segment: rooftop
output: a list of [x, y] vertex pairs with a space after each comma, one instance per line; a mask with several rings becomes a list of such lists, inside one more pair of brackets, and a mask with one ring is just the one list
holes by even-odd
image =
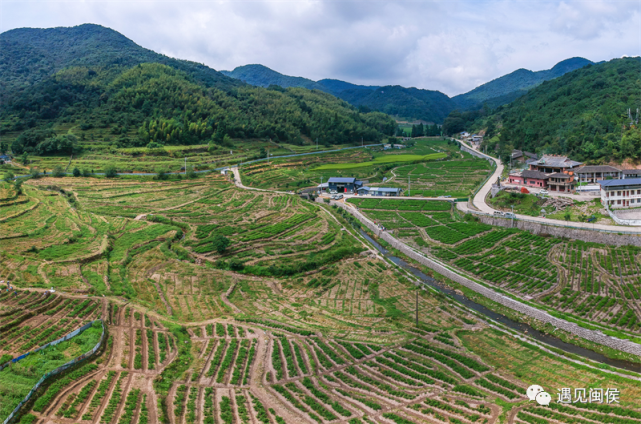
[[579, 173], [583, 173], [604, 172], [619, 172], [621, 171], [617, 168], [611, 166], [605, 165], [597, 165], [599, 166], [592, 165], [588, 165], [580, 168], [575, 172]]
[[634, 178], [630, 179], [626, 179], [606, 180], [600, 180], [596, 182], [603, 187], [613, 187], [624, 186], [641, 185], [641, 178]]
[[637, 174], [641, 174], [641, 169], [626, 169], [622, 170], [623, 174], [632, 174], [636, 175]]
[[549, 178], [548, 175], [542, 172], [538, 171], [528, 170], [524, 170], [521, 174], [522, 177], [527, 178], [540, 179], [545, 180]]
[[544, 166], [566, 168], [571, 168], [583, 164], [580, 162], [574, 161], [564, 156], [548, 155], [544, 155], [543, 157], [535, 161], [529, 162], [535, 165]]
[[331, 177], [330, 179], [329, 177], [328, 183], [352, 183], [352, 184], [356, 182], [356, 178], [350, 177]]
[[396, 192], [401, 190], [400, 188], [380, 187], [362, 187], [363, 190], [373, 191], [386, 192]]
[[547, 176], [550, 178], [554, 178], [569, 179], [570, 177], [570, 175], [563, 173], [553, 173]]

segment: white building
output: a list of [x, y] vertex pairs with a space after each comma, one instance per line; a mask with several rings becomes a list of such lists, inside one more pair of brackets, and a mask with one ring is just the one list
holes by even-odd
[[641, 207], [641, 178], [635, 178], [631, 179], [625, 178], [627, 179], [605, 180], [597, 181], [600, 186], [601, 201], [603, 205], [607, 205], [611, 208], [618, 208]]

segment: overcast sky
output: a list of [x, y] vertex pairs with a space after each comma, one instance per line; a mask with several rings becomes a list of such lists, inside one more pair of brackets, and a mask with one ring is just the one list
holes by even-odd
[[142, 46], [173, 57], [201, 62], [218, 70], [229, 70], [241, 65], [259, 63], [285, 74], [315, 79], [334, 78], [360, 84], [410, 86], [441, 91], [451, 96], [468, 91], [481, 84], [520, 68], [535, 70], [548, 69], [561, 60], [576, 56], [598, 61], [620, 57], [641, 55], [641, 1], [540, 0], [348, 1], [135, 1], [56, 1], [0, 0], [0, 31], [23, 27], [52, 27], [96, 23], [115, 29]]

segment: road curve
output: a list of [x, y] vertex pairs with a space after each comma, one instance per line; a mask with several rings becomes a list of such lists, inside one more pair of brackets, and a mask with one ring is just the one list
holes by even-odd
[[[594, 224], [579, 222], [568, 222], [560, 220], [528, 216], [516, 214], [516, 218], [524, 220], [531, 221], [546, 225], [568, 227], [592, 231], [596, 230], [627, 234], [641, 234], [641, 227], [636, 227], [618, 226], [603, 224]], [[486, 203], [487, 194], [489, 194], [493, 184], [496, 180], [503, 172], [504, 167], [500, 160], [485, 154], [478, 152], [481, 155], [493, 161], [496, 165], [496, 169], [492, 176], [478, 192], [473, 199], [473, 205], [480, 211], [487, 214], [492, 214], [496, 211]], [[463, 212], [475, 212], [470, 210], [467, 203], [457, 203], [457, 208]], [[461, 140], [455, 139], [466, 147], [472, 149], [468, 144]]]

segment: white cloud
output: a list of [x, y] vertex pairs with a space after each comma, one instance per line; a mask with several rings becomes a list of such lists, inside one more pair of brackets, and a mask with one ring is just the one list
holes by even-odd
[[512, 0], [368, 1], [347, 0], [255, 1], [174, 2], [160, 1], [20, 1], [2, 0], [0, 4], [0, 31], [21, 27], [71, 26], [89, 22], [111, 27], [143, 46], [171, 56], [204, 63], [216, 69], [229, 69], [251, 63], [260, 63], [282, 73], [314, 79], [335, 78], [363, 84], [389, 85], [397, 84], [439, 90], [451, 96], [465, 92], [483, 83], [520, 68], [535, 70], [548, 69], [563, 59], [580, 55], [596, 62], [626, 55], [635, 56], [641, 54], [641, 5], [638, 1], [574, 0], [516, 1]]

